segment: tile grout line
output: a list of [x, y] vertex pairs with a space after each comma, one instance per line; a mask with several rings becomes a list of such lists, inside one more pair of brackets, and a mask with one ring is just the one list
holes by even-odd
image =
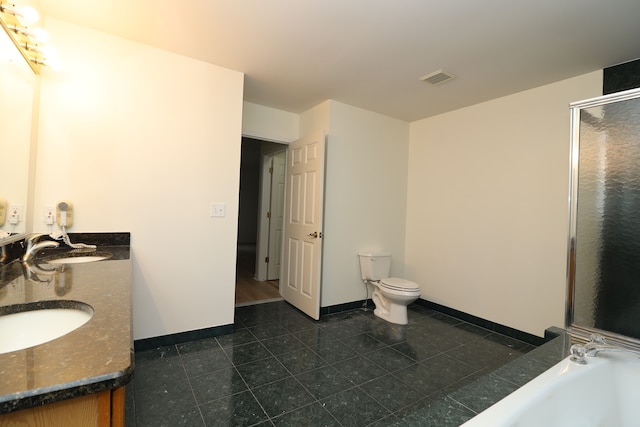
[[[275, 354], [265, 346], [267, 350], [276, 361], [289, 373], [290, 377], [294, 379], [314, 400], [314, 401], [300, 407], [292, 409], [274, 417], [270, 417], [268, 413], [267, 415], [272, 424], [274, 419], [281, 417], [289, 413], [296, 411], [305, 407], [316, 403], [322, 406], [329, 415], [337, 422], [342, 426], [342, 423], [339, 422], [331, 412], [327, 410], [325, 406], [314, 394], [310, 392], [308, 388], [303, 384], [300, 381], [278, 358], [276, 354]], [[298, 341], [307, 349], [318, 356], [326, 363], [326, 361], [312, 349], [303, 342], [296, 338], [294, 334], [288, 331], [285, 327], [280, 324], [285, 330], [287, 330], [287, 334], [291, 336]], [[283, 378], [269, 383], [263, 384], [258, 387], [260, 387], [275, 383], [275, 382], [282, 381], [287, 378]], [[316, 369], [312, 369], [302, 373], [311, 372]], [[327, 366], [331, 366], [328, 363]], [[335, 393], [334, 395], [339, 393]]]
[[[248, 390], [263, 412], [266, 417], [267, 421], [271, 422], [271, 419], [269, 415], [263, 405], [257, 397], [252, 389], [238, 370], [236, 365], [231, 359], [228, 354], [225, 350], [219, 343], [216, 338], [216, 341], [223, 351], [223, 353], [227, 359], [231, 364], [231, 365], [238, 375], [242, 380]], [[249, 328], [246, 330], [259, 342], [257, 338]], [[264, 421], [253, 424], [259, 424]]]
[[[206, 421], [203, 414], [199, 403], [194, 391], [190, 376], [189, 376], [185, 366], [182, 353], [179, 349], [176, 343], [174, 346], [178, 354], [179, 359], [186, 378], [197, 409], [203, 424], [206, 427]], [[217, 344], [217, 339], [216, 342]]]

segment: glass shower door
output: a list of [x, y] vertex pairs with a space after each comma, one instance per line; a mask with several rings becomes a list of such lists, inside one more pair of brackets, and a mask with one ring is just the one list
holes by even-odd
[[605, 331], [622, 336], [640, 339], [640, 91], [633, 90], [572, 104], [572, 176], [569, 275], [568, 325], [575, 330], [589, 330]]

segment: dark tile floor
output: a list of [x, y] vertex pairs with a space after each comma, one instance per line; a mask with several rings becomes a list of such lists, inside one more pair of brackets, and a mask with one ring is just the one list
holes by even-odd
[[390, 425], [532, 349], [530, 345], [414, 304], [409, 307], [409, 326], [397, 326], [376, 318], [371, 311], [358, 310], [325, 316], [317, 323], [282, 301], [236, 308], [235, 334], [194, 341], [178, 345], [137, 352], [134, 379], [127, 387], [126, 426], [135, 426], [301, 426], [385, 426]]

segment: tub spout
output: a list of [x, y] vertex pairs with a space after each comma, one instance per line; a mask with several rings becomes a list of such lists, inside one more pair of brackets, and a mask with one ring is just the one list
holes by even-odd
[[587, 364], [587, 357], [596, 357], [600, 352], [613, 353], [623, 353], [635, 355], [636, 357], [640, 357], [640, 350], [608, 344], [603, 336], [595, 334], [591, 334], [589, 342], [583, 345], [581, 344], [575, 344], [571, 346], [570, 351], [571, 355], [570, 359], [574, 362], [580, 364]]

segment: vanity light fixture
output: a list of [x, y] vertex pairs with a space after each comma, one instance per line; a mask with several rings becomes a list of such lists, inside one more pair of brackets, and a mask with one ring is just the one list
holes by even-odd
[[58, 68], [59, 63], [55, 50], [44, 44], [48, 39], [48, 34], [44, 29], [27, 27], [27, 24], [35, 23], [39, 18], [38, 12], [34, 9], [28, 6], [24, 6], [20, 7], [0, 0], [0, 24], [25, 60], [36, 74], [40, 74], [42, 67], [47, 66], [54, 68]]

